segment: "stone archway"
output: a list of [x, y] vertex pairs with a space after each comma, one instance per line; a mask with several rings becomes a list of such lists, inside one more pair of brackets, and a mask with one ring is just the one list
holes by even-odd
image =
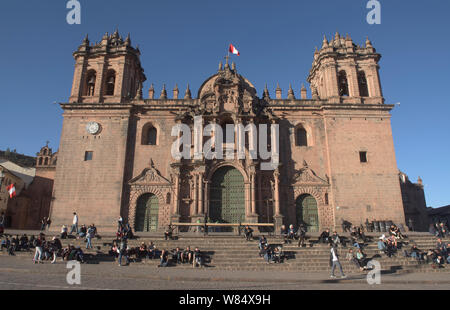
[[142, 195], [137, 199], [136, 208], [135, 219], [134, 223], [136, 232], [142, 232], [157, 231], [158, 227], [159, 215], [159, 200], [157, 196], [151, 193], [147, 193]]
[[315, 198], [309, 194], [303, 194], [298, 196], [295, 203], [296, 209], [296, 215], [297, 225], [304, 224], [309, 232], [318, 232], [320, 227], [319, 220], [318, 207], [317, 202]]
[[216, 170], [211, 177], [209, 209], [209, 216], [212, 222], [216, 222], [235, 223], [244, 222], [246, 213], [244, 183], [244, 177], [239, 170], [232, 166], [223, 166]]

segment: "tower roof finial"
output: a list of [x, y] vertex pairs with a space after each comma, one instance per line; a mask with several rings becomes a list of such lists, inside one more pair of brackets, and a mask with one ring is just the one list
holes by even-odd
[[165, 86], [165, 84], [163, 84], [163, 88], [161, 92], [160, 99], [167, 99], [167, 92]]
[[184, 99], [192, 99], [191, 94], [190, 87], [189, 89], [189, 84], [187, 84], [187, 88], [185, 94]]
[[266, 82], [265, 87], [263, 93], [263, 98], [266, 99], [270, 99], [270, 95], [267, 87], [267, 83]]
[[328, 45], [328, 41], [325, 35], [324, 36], [323, 41], [322, 48], [327, 48], [329, 44]]
[[293, 91], [291, 83], [289, 85], [288, 95], [288, 99], [295, 99], [294, 91]]

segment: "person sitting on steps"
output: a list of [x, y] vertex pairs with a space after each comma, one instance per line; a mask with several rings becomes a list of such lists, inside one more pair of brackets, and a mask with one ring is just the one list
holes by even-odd
[[357, 228], [357, 232], [358, 238], [359, 238], [364, 242], [362, 243], [366, 242], [366, 237], [364, 232], [364, 228], [361, 224], [361, 226]]
[[192, 258], [193, 252], [191, 251], [189, 246], [184, 250], [183, 255], [183, 263], [192, 263]]
[[288, 242], [290, 243], [295, 239], [296, 233], [295, 229], [293, 225], [294, 224], [290, 224], [288, 231]]
[[173, 230], [174, 230], [171, 224], [169, 224], [168, 227], [164, 233], [164, 236], [165, 240], [173, 240]]
[[354, 226], [352, 226], [350, 230], [350, 236], [353, 237], [357, 238], [358, 237], [358, 233], [356, 227]]
[[318, 243], [329, 243], [331, 244], [329, 239], [330, 235], [329, 233], [329, 229], [326, 229], [326, 230], [322, 232], [318, 239]]
[[283, 246], [278, 246], [273, 250], [271, 260], [275, 263], [282, 263], [284, 258], [282, 247]]
[[253, 230], [248, 224], [246, 227], [245, 225], [244, 232], [245, 236], [247, 241], [251, 241], [253, 238]]
[[285, 226], [286, 225], [282, 225], [280, 228], [280, 234], [283, 238], [285, 245], [287, 242], [288, 232]]
[[259, 250], [263, 250], [264, 246], [265, 245], [267, 244], [267, 240], [265, 236], [261, 236], [260, 235], [258, 244]]
[[149, 259], [153, 259], [155, 257], [156, 249], [156, 248], [152, 241], [151, 240], [147, 248], [147, 255]]
[[183, 261], [183, 251], [178, 247], [177, 247], [174, 252], [173, 255], [173, 259], [176, 264], [181, 264]]
[[337, 231], [334, 231], [330, 238], [331, 243], [336, 247], [341, 244], [341, 240], [339, 235], [338, 235]]
[[346, 259], [351, 262], [358, 268], [360, 269], [360, 265], [357, 259], [356, 258], [352, 248], [350, 248], [346, 255]]
[[360, 250], [362, 249], [358, 249], [356, 252], [355, 257], [359, 265], [361, 271], [366, 270], [367, 268], [366, 259], [366, 255]]
[[147, 254], [148, 254], [147, 250], [147, 246], [146, 246], [145, 242], [142, 242], [138, 250], [138, 258], [142, 259], [143, 258], [147, 258]]
[[158, 267], [167, 267], [169, 263], [168, 256], [168, 254], [166, 250], [162, 250], [161, 254], [160, 255], [160, 265], [159, 263]]
[[198, 247], [196, 247], [193, 253], [193, 257], [192, 262], [193, 260], [193, 268], [197, 267], [197, 264], [200, 267], [204, 266], [203, 265], [203, 256], [201, 252]]

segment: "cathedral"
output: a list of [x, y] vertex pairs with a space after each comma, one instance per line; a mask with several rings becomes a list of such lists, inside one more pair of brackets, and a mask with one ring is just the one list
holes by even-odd
[[[390, 111], [395, 107], [384, 103], [379, 74], [380, 56], [368, 38], [363, 46], [355, 44], [349, 36], [335, 35], [330, 41], [324, 36], [321, 48], [314, 52], [312, 65], [307, 80], [310, 85], [310, 97], [305, 86], [301, 87], [299, 99], [290, 85], [285, 97], [279, 85], [272, 95], [266, 86], [261, 95], [234, 63], [225, 62], [213, 67], [196, 93], [192, 94], [189, 86], [181, 93], [177, 86], [169, 93], [165, 86], [159, 91], [150, 86], [147, 99], [143, 95], [143, 83], [147, 80], [140, 62], [140, 50], [132, 46], [130, 35], [124, 39], [117, 32], [105, 34], [99, 42], [91, 43], [87, 36], [73, 54], [75, 61], [72, 89], [68, 103], [60, 103], [63, 113], [63, 120], [51, 211], [54, 228], [72, 224], [73, 212], [77, 212], [81, 223], [94, 224], [102, 231], [114, 231], [120, 216], [137, 231], [159, 231], [171, 223], [196, 223], [206, 221], [224, 223], [273, 223], [277, 231], [282, 224], [306, 224], [308, 231], [315, 232], [326, 228], [340, 230], [343, 220], [359, 225], [367, 221], [390, 220], [397, 224], [405, 224], [405, 216], [393, 141]], [[184, 123], [194, 132], [194, 119], [199, 116], [204, 125], [213, 124], [220, 127], [256, 125], [278, 126], [276, 140], [269, 129], [268, 149], [278, 149], [277, 164], [273, 169], [261, 169], [268, 158], [248, 156], [250, 132], [245, 132], [245, 159], [237, 156], [236, 146], [225, 133], [220, 145], [231, 155], [224, 158], [190, 157], [177, 158], [173, 156], [173, 146], [178, 137], [172, 134], [173, 127]], [[183, 151], [194, 155], [194, 145], [183, 145]], [[195, 139], [204, 143], [210, 136], [197, 133]]]

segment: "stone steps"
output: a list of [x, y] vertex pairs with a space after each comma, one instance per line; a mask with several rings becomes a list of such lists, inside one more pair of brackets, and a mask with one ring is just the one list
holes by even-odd
[[[312, 247], [298, 247], [295, 241], [291, 244], [283, 244], [283, 251], [289, 257], [281, 264], [268, 264], [259, 255], [258, 242], [254, 240], [249, 242], [242, 237], [235, 236], [203, 237], [181, 236], [178, 240], [167, 241], [160, 237], [145, 237], [129, 240], [128, 245], [132, 247], [137, 247], [144, 241], [147, 245], [151, 240], [159, 250], [166, 249], [172, 250], [177, 247], [184, 248], [189, 245], [192, 250], [197, 247], [211, 258], [208, 268], [214, 268], [222, 270], [250, 270], [258, 271], [273, 270], [319, 272], [329, 272], [329, 246], [324, 244], [316, 244]], [[388, 258], [379, 252], [376, 245], [376, 238], [374, 241], [366, 245], [363, 250], [369, 259], [376, 255], [375, 259], [380, 262], [382, 270], [387, 273], [428, 272], [450, 272], [450, 265], [446, 265], [447, 268], [439, 269], [434, 269], [428, 264], [419, 264], [414, 259], [402, 257], [403, 249], [398, 252], [396, 257]], [[86, 243], [81, 239], [69, 239], [61, 240], [64, 246], [70, 243], [76, 246], [80, 246], [91, 261], [105, 263], [118, 264], [107, 254], [114, 236], [91, 240], [95, 249], [85, 250]], [[437, 239], [429, 235], [417, 235], [413, 240], [405, 240], [410, 243], [403, 248], [409, 250], [413, 242], [417, 244], [420, 249], [424, 250], [435, 247]], [[361, 274], [361, 270], [344, 258], [350, 246], [338, 248], [344, 272]], [[34, 253], [34, 249], [29, 252], [16, 252], [16, 257], [31, 259]], [[140, 264], [146, 264], [155, 268], [159, 263], [159, 258], [135, 263]], [[282, 244], [283, 239], [275, 237], [268, 237], [269, 244]], [[193, 268], [191, 264], [183, 264], [174, 266], [179, 269]], [[7, 255], [5, 250], [1, 255]], [[443, 241], [448, 242], [448, 238]]]

